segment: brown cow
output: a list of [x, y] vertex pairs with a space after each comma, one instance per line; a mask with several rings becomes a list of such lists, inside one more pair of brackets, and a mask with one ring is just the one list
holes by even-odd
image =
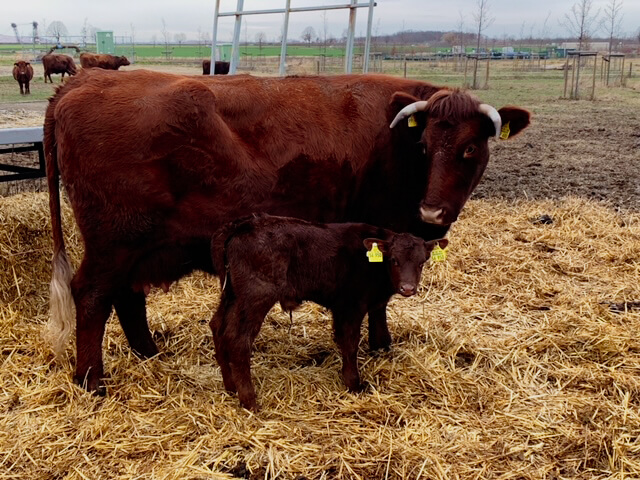
[[[362, 391], [357, 358], [361, 324], [365, 314], [373, 309], [385, 307], [391, 296], [397, 293], [406, 297], [416, 294], [423, 266], [435, 245], [446, 247], [448, 240], [441, 239], [428, 242], [407, 233], [398, 234], [382, 228], [358, 223], [318, 224], [292, 218], [261, 215], [233, 222], [212, 238], [212, 255], [215, 269], [219, 272], [223, 289], [220, 306], [210, 322], [218, 361], [226, 390], [237, 393], [241, 404], [248, 409], [257, 410], [256, 395], [251, 379], [250, 366], [251, 347], [269, 310], [278, 301], [285, 310], [292, 310], [305, 300], [312, 301], [332, 310], [334, 337], [341, 351], [343, 381], [350, 391]], [[374, 252], [382, 258], [367, 258]]]
[[19, 84], [21, 96], [22, 95], [30, 94], [29, 84], [33, 77], [34, 72], [32, 67], [29, 62], [22, 61], [14, 62], [13, 73], [13, 77]]
[[50, 83], [53, 83], [51, 76], [51, 74], [61, 74], [61, 83], [66, 72], [70, 76], [77, 74], [76, 66], [72, 57], [61, 54], [47, 54], [42, 57], [42, 62], [44, 69], [44, 80], [47, 84], [47, 77]]
[[[529, 112], [516, 107], [504, 107], [498, 111], [465, 92], [415, 80], [379, 75], [351, 75], [324, 77], [181, 76], [142, 70], [123, 72], [87, 68], [58, 88], [47, 109], [44, 130], [54, 244], [50, 336], [55, 349], [60, 352], [72, 327], [71, 306], [76, 305], [77, 379], [91, 389], [99, 388], [104, 375], [101, 348], [105, 325], [113, 305], [132, 349], [143, 357], [158, 353], [146, 322], [145, 293], [151, 285], [166, 286], [196, 269], [214, 272], [209, 250], [211, 235], [223, 224], [254, 211], [324, 222], [363, 222], [401, 232], [410, 232], [426, 240], [443, 237], [478, 183], [489, 159], [489, 140], [507, 124], [513, 136], [529, 125]], [[85, 256], [73, 279], [62, 238], [58, 176], [63, 180], [85, 244]], [[391, 341], [384, 307], [369, 311], [369, 347], [388, 348]]]
[[83, 52], [80, 56], [80, 63], [83, 68], [99, 68], [113, 70], [117, 70], [122, 66], [130, 65], [130, 63], [125, 56], [116, 56], [108, 54], [95, 54], [87, 52]]
[[[214, 75], [225, 75], [229, 73], [230, 66], [230, 62], [216, 61], [215, 64]], [[210, 75], [211, 62], [208, 58], [202, 61], [203, 75]]]

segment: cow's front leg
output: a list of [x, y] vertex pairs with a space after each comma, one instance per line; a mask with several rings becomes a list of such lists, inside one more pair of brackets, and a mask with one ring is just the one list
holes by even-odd
[[129, 287], [121, 289], [116, 295], [113, 304], [124, 332], [129, 344], [133, 351], [138, 357], [145, 358], [149, 358], [158, 354], [158, 349], [152, 337], [148, 324], [146, 314], [146, 302], [144, 293], [134, 291]]
[[387, 303], [385, 301], [384, 305], [370, 308], [368, 314], [369, 336], [369, 348], [374, 351], [380, 349], [385, 350], [389, 350], [391, 343], [391, 336], [388, 328], [386, 312]]

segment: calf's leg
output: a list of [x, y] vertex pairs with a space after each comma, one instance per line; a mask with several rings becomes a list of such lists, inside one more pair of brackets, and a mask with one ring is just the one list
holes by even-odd
[[350, 391], [354, 392], [363, 391], [363, 386], [361, 383], [358, 368], [357, 352], [360, 338], [360, 330], [365, 312], [351, 309], [339, 309], [333, 311], [334, 336], [335, 340], [341, 351], [343, 360], [342, 371], [343, 379], [345, 384]]
[[134, 291], [129, 287], [125, 287], [118, 292], [114, 299], [113, 304], [126, 337], [132, 350], [138, 357], [145, 358], [149, 358], [158, 354], [158, 349], [153, 339], [147, 323], [146, 312], [146, 303], [144, 293]]
[[216, 359], [220, 367], [224, 385], [226, 390], [232, 393], [238, 392], [232, 375], [229, 361], [229, 354], [225, 343], [222, 338], [226, 324], [226, 318], [230, 315], [235, 315], [235, 303], [223, 292], [219, 307], [210, 321], [210, 329], [211, 327], [214, 342]]
[[371, 350], [377, 350], [381, 349], [385, 350], [389, 350], [391, 343], [391, 336], [388, 328], [386, 312], [387, 302], [381, 307], [374, 307], [369, 310], [368, 315], [369, 337], [369, 346]]
[[259, 408], [257, 403], [255, 389], [251, 379], [250, 362], [252, 345], [260, 329], [266, 315], [276, 301], [266, 297], [258, 298], [247, 296], [242, 299], [238, 298], [238, 305], [225, 318], [225, 327], [222, 336], [222, 340], [228, 353], [229, 366], [231, 370], [233, 381], [237, 389], [239, 400], [242, 406], [250, 410], [257, 411]]

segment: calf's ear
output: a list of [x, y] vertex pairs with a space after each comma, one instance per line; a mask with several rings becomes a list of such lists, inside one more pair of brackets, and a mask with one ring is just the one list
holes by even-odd
[[519, 133], [529, 125], [530, 121], [530, 112], [521, 108], [512, 106], [506, 106], [498, 110], [498, 112], [502, 120], [503, 130], [505, 125], [508, 123], [509, 132], [507, 138], [501, 136], [500, 138], [506, 139]]
[[363, 240], [363, 244], [367, 250], [367, 251], [371, 251], [372, 248], [374, 243], [376, 244], [378, 249], [384, 254], [387, 252], [387, 243], [383, 240], [375, 238], [367, 238]]

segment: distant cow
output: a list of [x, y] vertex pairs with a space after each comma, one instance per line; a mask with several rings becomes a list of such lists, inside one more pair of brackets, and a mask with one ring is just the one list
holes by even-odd
[[14, 63], [13, 72], [13, 76], [15, 80], [19, 83], [20, 91], [21, 95], [30, 94], [29, 82], [32, 80], [34, 72], [32, 67], [29, 62], [19, 61]]
[[61, 54], [47, 54], [42, 57], [42, 62], [44, 69], [44, 80], [47, 84], [47, 77], [52, 84], [53, 82], [50, 74], [62, 74], [61, 81], [64, 77], [65, 73], [71, 76], [76, 74], [77, 72], [76, 66], [73, 59], [69, 56]]
[[[225, 75], [229, 73], [230, 63], [222, 61], [216, 61], [215, 64], [214, 74], [219, 75]], [[205, 59], [202, 63], [203, 71], [203, 75], [210, 75], [211, 60]]]
[[[304, 300], [312, 301], [332, 310], [334, 337], [342, 353], [342, 373], [344, 382], [350, 391], [363, 390], [356, 361], [362, 320], [368, 311], [385, 306], [392, 295], [398, 293], [406, 297], [416, 294], [423, 266], [435, 244], [445, 247], [449, 241], [442, 239], [427, 242], [407, 233], [397, 234], [385, 229], [359, 223], [318, 224], [292, 218], [260, 215], [237, 221], [223, 228], [212, 240], [212, 258], [223, 285], [221, 303], [211, 322], [216, 354], [226, 390], [237, 392], [241, 404], [248, 409], [257, 409], [256, 396], [250, 373], [251, 346], [268, 311], [279, 301], [284, 310], [293, 310]], [[379, 254], [377, 259], [369, 258], [373, 253]]]
[[111, 70], [117, 70], [122, 66], [130, 65], [130, 63], [125, 56], [116, 56], [108, 54], [94, 54], [85, 52], [80, 55], [80, 63], [83, 68], [99, 68]]

